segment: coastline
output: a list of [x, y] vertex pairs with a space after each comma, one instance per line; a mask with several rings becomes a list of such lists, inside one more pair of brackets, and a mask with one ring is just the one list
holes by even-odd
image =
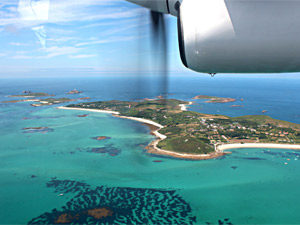
[[157, 144], [162, 140], [166, 139], [168, 137], [167, 136], [160, 133], [159, 134], [159, 130], [163, 128], [164, 126], [153, 121], [147, 119], [132, 117], [127, 117], [125, 116], [113, 115], [120, 118], [129, 119], [141, 122], [145, 125], [147, 125], [150, 129], [150, 134], [154, 135], [157, 138], [150, 143], [149, 143], [147, 147], [146, 146], [147, 153], [158, 155], [169, 156], [176, 158], [194, 160], [202, 160], [216, 158], [222, 156], [226, 154], [230, 154], [229, 152], [225, 152], [217, 150], [217, 151], [207, 154], [196, 154], [180, 153], [168, 150], [161, 149], [157, 147]]
[[[160, 124], [148, 119], [146, 119], [135, 117], [122, 116], [118, 115], [117, 117], [127, 119], [138, 121], [143, 123], [152, 125], [160, 129], [164, 127], [165, 126], [163, 126]], [[165, 135], [159, 134], [163, 136]], [[166, 136], [165, 137], [166, 139]]]
[[202, 160], [216, 158], [230, 153], [225, 153], [221, 151], [217, 151], [207, 154], [197, 154], [179, 153], [167, 150], [164, 150], [157, 147], [158, 142], [168, 137], [162, 134], [158, 131], [164, 127], [164, 126], [153, 121], [152, 120], [134, 117], [120, 116], [119, 114], [121, 113], [114, 111], [105, 110], [91, 109], [87, 109], [70, 107], [66, 107], [60, 106], [62, 107], [57, 107], [55, 108], [59, 109], [78, 110], [83, 111], [98, 112], [103, 113], [107, 113], [111, 114], [116, 117], [126, 119], [134, 120], [142, 123], [146, 125], [150, 128], [150, 134], [154, 135], [157, 138], [151, 142], [146, 148], [147, 149], [147, 153], [158, 155], [170, 156], [176, 158], [184, 159], [197, 160]]
[[185, 111], [187, 111], [188, 106], [193, 104], [193, 102], [191, 101], [187, 104], [179, 104], [180, 110]]
[[[207, 154], [198, 154], [180, 153], [168, 150], [161, 149], [156, 146], [162, 140], [166, 139], [168, 137], [158, 132], [165, 126], [148, 119], [139, 118], [135, 117], [121, 116], [119, 112], [106, 110], [90, 109], [60, 106], [55, 108], [59, 109], [63, 109], [85, 111], [96, 112], [112, 114], [114, 116], [120, 118], [134, 120], [142, 123], [150, 128], [150, 134], [154, 135], [157, 138], [151, 142], [146, 148], [147, 152], [148, 153], [156, 155], [170, 156], [176, 158], [194, 160], [204, 160], [216, 158], [223, 156], [227, 154], [231, 154], [231, 152], [224, 152], [224, 150], [234, 149], [239, 148], [266, 148], [289, 149], [300, 149], [300, 145], [284, 144], [262, 143], [226, 144], [222, 144], [215, 147], [215, 151], [211, 153]], [[186, 111], [186, 105], [180, 105], [182, 111]]]
[[223, 144], [216, 147], [216, 148], [218, 151], [222, 151], [231, 149], [242, 148], [268, 148], [283, 149], [300, 150], [300, 145], [286, 144], [268, 143], [247, 143], [241, 144]]
[[60, 109], [75, 110], [86, 111], [95, 112], [106, 113], [115, 115], [119, 115], [121, 113], [114, 111], [105, 110], [91, 109], [79, 108], [69, 107], [59, 106], [61, 107], [57, 107], [55, 108]]

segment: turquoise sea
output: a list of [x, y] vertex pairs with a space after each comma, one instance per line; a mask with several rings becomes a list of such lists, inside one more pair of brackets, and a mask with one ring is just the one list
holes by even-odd
[[[222, 158], [203, 161], [192, 161], [153, 156], [145, 152], [144, 148], [154, 137], [149, 134], [149, 129], [138, 122], [114, 117], [107, 114], [88, 112], [88, 117], [78, 117], [83, 112], [79, 111], [57, 109], [53, 106], [33, 107], [25, 103], [0, 103], [0, 224], [53, 224], [64, 212], [76, 218], [79, 223], [95, 223], [94, 219], [87, 216], [87, 210], [97, 208], [105, 208], [113, 213], [100, 219], [105, 224], [261, 224], [300, 224], [300, 152], [283, 149], [235, 149], [232, 154]], [[262, 114], [261, 110], [267, 110], [266, 114], [275, 118], [300, 123], [300, 100], [299, 95], [300, 79], [235, 78], [217, 77], [175, 77], [170, 80], [169, 90], [170, 98], [189, 100], [199, 94], [238, 98], [244, 100], [236, 103], [245, 107], [233, 108], [230, 104], [209, 104], [199, 100], [189, 109], [195, 111], [233, 116]], [[116, 77], [110, 78], [54, 78], [0, 79], [0, 101], [8, 100], [8, 95], [20, 93], [24, 90], [54, 94], [58, 97], [70, 97], [65, 93], [75, 88], [84, 92], [75, 97], [91, 97], [90, 101], [115, 99], [122, 100], [132, 100], [155, 97], [161, 93], [162, 89], [155, 78]], [[25, 127], [49, 127], [42, 132], [26, 132]], [[112, 138], [101, 141], [93, 140], [97, 136], [107, 136]], [[93, 148], [102, 148], [102, 153], [94, 153]]]

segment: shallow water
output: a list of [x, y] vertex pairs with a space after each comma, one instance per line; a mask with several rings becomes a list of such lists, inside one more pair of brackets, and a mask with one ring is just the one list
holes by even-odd
[[[51, 107], [32, 108], [28, 103], [18, 103], [16, 104], [0, 104], [0, 166], [0, 220], [2, 224], [37, 222], [50, 223], [62, 212], [73, 210], [77, 212], [98, 206], [107, 207], [119, 216], [112, 222], [141, 223], [194, 223], [194, 215], [198, 224], [212, 223], [237, 224], [299, 224], [300, 180], [299, 174], [300, 170], [300, 152], [281, 149], [234, 149], [232, 154], [218, 159], [202, 161], [191, 161], [151, 156], [142, 149], [154, 138], [149, 133], [149, 129], [138, 122], [114, 117], [106, 114], [89, 112], [87, 117], [77, 117], [82, 111], [62, 110]], [[40, 132], [23, 133], [22, 127], [41, 127], [54, 129]], [[82, 94], [95, 98], [107, 94], [102, 99], [108, 99], [108, 93], [97, 92], [92, 88], [95, 92]], [[297, 120], [297, 108], [290, 111], [290, 121]], [[15, 90], [9, 90], [4, 84], [1, 99]], [[66, 90], [57, 84], [53, 90], [62, 95]], [[91, 148], [107, 148], [108, 152], [94, 153]], [[108, 136], [112, 139], [99, 141], [92, 138], [98, 136]], [[108, 154], [109, 149], [118, 149], [118, 154]], [[283, 97], [274, 108], [280, 108], [280, 102], [285, 102]], [[20, 84], [19, 89], [22, 90], [29, 87]], [[110, 98], [116, 98], [118, 94], [111, 94]], [[187, 98], [178, 93], [175, 97]], [[57, 186], [50, 186], [51, 182], [55, 182]], [[194, 89], [189, 95], [194, 96]], [[135, 95], [131, 93], [124, 98]], [[283, 113], [278, 112], [279, 119]], [[227, 108], [229, 106], [214, 106]], [[298, 94], [293, 91], [290, 95]], [[142, 216], [145, 220], [139, 221]], [[250, 100], [249, 107], [253, 104]], [[230, 113], [236, 114], [236, 110]], [[80, 89], [79, 83], [76, 88]], [[203, 103], [202, 107], [208, 105]], [[82, 220], [86, 219], [83, 215]]]

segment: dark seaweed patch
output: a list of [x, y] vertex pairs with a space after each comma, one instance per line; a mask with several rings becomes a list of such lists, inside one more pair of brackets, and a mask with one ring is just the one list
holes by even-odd
[[106, 153], [110, 155], [111, 156], [115, 156], [120, 154], [121, 152], [121, 150], [112, 146], [113, 145], [109, 145], [105, 147], [95, 148], [93, 148], [89, 150], [88, 151], [88, 152], [99, 153], [105, 154]]
[[31, 220], [28, 224], [56, 224], [60, 223], [71, 224], [195, 224], [196, 219], [192, 214], [191, 207], [173, 190], [138, 188], [110, 187], [100, 186], [93, 188], [87, 184], [70, 180], [61, 180], [53, 179], [47, 183], [47, 187], [55, 188], [55, 193], [73, 193], [74, 197], [69, 200], [66, 204], [59, 209], [54, 209], [50, 212], [47, 212]]
[[243, 159], [252, 160], [267, 160], [265, 158], [255, 157], [243, 157]]
[[111, 156], [116, 156], [122, 153], [121, 149], [115, 147], [111, 144], [110, 144], [104, 147], [85, 148], [76, 148], [77, 151], [82, 152], [98, 153], [103, 154], [107, 154]]
[[264, 150], [263, 153], [265, 154], [274, 156], [282, 158], [291, 158], [300, 159], [300, 153], [298, 152], [287, 151], [287, 152], [278, 151]]
[[267, 160], [265, 158], [257, 157], [246, 157], [234, 156], [233, 158], [239, 159], [252, 160]]
[[29, 117], [24, 117], [23, 120], [30, 120], [45, 119], [55, 119], [64, 117], [66, 116], [33, 116]]
[[90, 185], [86, 184], [86, 183], [69, 180], [57, 180], [56, 177], [54, 177], [50, 180], [52, 181], [47, 182], [46, 186], [49, 188], [54, 188], [56, 193], [65, 193], [63, 194], [70, 193], [83, 192], [88, 189], [89, 189]]
[[216, 222], [211, 223], [213, 222], [204, 222], [208, 225], [214, 224], [223, 225], [233, 225], [233, 223], [229, 221], [231, 220], [228, 218], [224, 218], [226, 219], [220, 219]]
[[227, 155], [225, 155], [215, 158], [215, 160], [223, 160], [227, 158]]
[[149, 141], [146, 142], [134, 144], [135, 147], [140, 147], [144, 149], [145, 148], [149, 145]]

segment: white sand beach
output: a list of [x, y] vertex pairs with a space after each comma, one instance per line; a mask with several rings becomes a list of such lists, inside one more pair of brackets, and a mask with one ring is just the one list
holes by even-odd
[[57, 109], [61, 109], [74, 110], [86, 111], [93, 112], [107, 113], [117, 115], [119, 115], [119, 112], [106, 110], [91, 109], [79, 108], [67, 107], [59, 106], [61, 107], [57, 107]]
[[122, 118], [129, 119], [137, 121], [151, 125], [155, 126], [161, 129], [161, 128], [165, 127], [160, 124], [148, 119], [139, 118], [135, 117], [119, 116], [117, 117]]
[[181, 110], [183, 111], [187, 111], [187, 106], [184, 104], [179, 104]]
[[216, 150], [218, 151], [222, 151], [231, 149], [240, 148], [268, 148], [285, 149], [300, 149], [300, 145], [286, 144], [265, 143], [264, 143], [246, 143], [242, 144], [224, 144], [217, 146]]
[[181, 110], [183, 111], [187, 111], [187, 107], [188, 105], [192, 105], [193, 103], [194, 102], [190, 102], [187, 104], [179, 104]]

